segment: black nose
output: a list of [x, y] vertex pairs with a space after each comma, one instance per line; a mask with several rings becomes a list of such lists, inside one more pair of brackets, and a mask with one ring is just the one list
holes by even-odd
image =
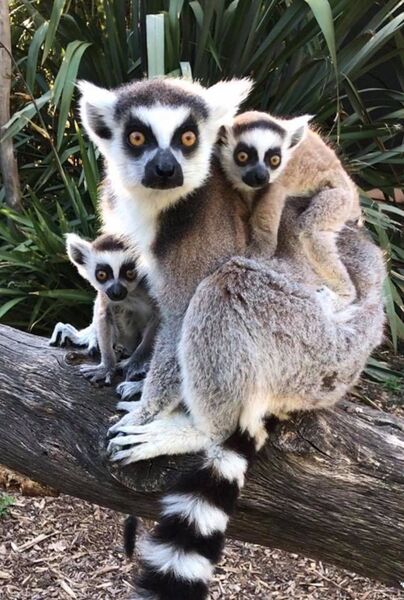
[[109, 298], [113, 301], [120, 301], [124, 299], [127, 295], [127, 288], [121, 284], [119, 283], [115, 283], [108, 288], [107, 287], [106, 293]]
[[262, 165], [258, 165], [246, 172], [242, 178], [244, 182], [247, 185], [255, 188], [262, 187], [269, 182], [269, 175], [268, 171], [266, 167]]
[[170, 149], [159, 149], [151, 160], [146, 164], [144, 177], [142, 183], [147, 187], [158, 189], [167, 189], [183, 185], [183, 174], [181, 166]]
[[162, 160], [156, 164], [155, 167], [155, 171], [156, 173], [159, 177], [168, 178], [173, 176], [175, 172], [175, 165], [172, 161], [166, 160]]

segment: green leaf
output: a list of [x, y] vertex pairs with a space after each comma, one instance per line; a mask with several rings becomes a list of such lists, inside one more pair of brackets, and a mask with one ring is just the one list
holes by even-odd
[[[76, 81], [78, 71], [82, 57], [85, 51], [91, 44], [87, 42], [73, 42], [74, 48], [70, 54], [66, 73], [66, 77], [63, 86], [60, 105], [57, 132], [57, 148], [60, 149], [62, 143], [69, 111], [70, 111], [71, 101]], [[69, 46], [66, 55], [68, 56]]]
[[24, 300], [25, 300], [25, 297], [23, 297], [19, 296], [8, 301], [1, 306], [0, 307], [0, 319], [1, 319], [15, 306]]
[[165, 74], [164, 43], [164, 17], [163, 13], [158, 15], [146, 15], [146, 22], [147, 47], [148, 69], [148, 76], [153, 77]]
[[48, 91], [40, 97], [36, 99], [36, 105], [32, 102], [30, 102], [20, 110], [14, 113], [8, 122], [4, 126], [4, 133], [0, 140], [2, 142], [17, 135], [31, 120], [37, 112], [37, 109], [41, 109], [50, 99], [52, 92]]
[[53, 5], [48, 28], [45, 41], [44, 49], [42, 57], [42, 65], [44, 64], [53, 45], [55, 38], [56, 33], [66, 0], [53, 0]]
[[27, 60], [26, 71], [26, 79], [27, 85], [32, 94], [34, 90], [34, 86], [37, 73], [37, 69], [38, 57], [40, 48], [43, 43], [48, 30], [48, 22], [44, 22], [35, 33], [29, 47]]

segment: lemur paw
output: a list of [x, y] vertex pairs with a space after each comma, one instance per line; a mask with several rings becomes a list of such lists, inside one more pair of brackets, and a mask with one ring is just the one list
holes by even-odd
[[144, 377], [148, 370], [149, 365], [149, 361], [141, 361], [133, 363], [131, 360], [131, 357], [118, 361], [117, 368], [121, 374], [124, 376], [126, 381], [137, 381], [140, 377]]
[[76, 329], [72, 325], [59, 322], [55, 326], [51, 337], [49, 341], [49, 346], [58, 346], [63, 347], [69, 345], [74, 345], [73, 340], [78, 333]]
[[112, 380], [115, 373], [115, 367], [105, 366], [102, 363], [98, 365], [86, 365], [80, 368], [80, 371], [83, 376], [90, 381], [91, 384], [96, 385], [111, 385]]
[[[121, 428], [129, 425], [131, 426], [138, 425], [144, 423], [146, 419], [144, 410], [139, 404], [139, 402], [133, 402], [134, 406], [116, 423], [110, 427], [107, 433], [108, 437], [113, 436], [121, 431]], [[133, 403], [125, 403], [128, 405]]]
[[141, 393], [143, 388], [144, 382], [142, 379], [141, 381], [137, 381], [131, 382], [127, 381], [123, 382], [118, 385], [116, 390], [118, 395], [120, 396], [122, 400], [126, 400], [131, 398], [136, 395]]
[[110, 456], [111, 462], [119, 462], [123, 465], [127, 465], [134, 462], [150, 459], [165, 453], [165, 438], [164, 433], [159, 437], [159, 429], [161, 425], [158, 420], [142, 425], [122, 424], [122, 419], [117, 425], [115, 430], [118, 434], [110, 440], [107, 450]]

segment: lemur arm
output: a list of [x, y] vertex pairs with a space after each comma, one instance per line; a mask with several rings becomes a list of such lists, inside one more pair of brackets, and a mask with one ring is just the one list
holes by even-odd
[[100, 383], [111, 384], [112, 378], [115, 372], [116, 362], [116, 358], [114, 350], [114, 320], [108, 303], [103, 302], [98, 294], [96, 301], [96, 305], [94, 313], [94, 318], [98, 343], [101, 356], [101, 362], [97, 365], [84, 365], [80, 370], [83, 375], [90, 380], [90, 382], [95, 384]]
[[124, 370], [127, 381], [131, 381], [140, 374], [146, 371], [151, 359], [156, 338], [157, 333], [160, 323], [160, 319], [159, 315], [154, 315], [149, 320], [143, 333], [141, 341], [128, 359], [121, 361], [120, 365]]
[[340, 257], [337, 246], [337, 236], [351, 216], [354, 206], [358, 206], [357, 213], [360, 214], [359, 202], [356, 197], [357, 193], [349, 181], [344, 187], [326, 187], [313, 196], [309, 206], [299, 217], [299, 225], [301, 230], [300, 237], [304, 250], [314, 269], [328, 287], [337, 294], [336, 308], [341, 308], [355, 299], [356, 295], [355, 287], [347, 270]]
[[270, 259], [274, 254], [277, 247], [279, 225], [282, 212], [287, 196], [286, 190], [281, 184], [274, 182], [264, 194], [258, 197], [252, 211], [249, 223], [250, 227], [250, 242], [246, 251], [246, 255], [251, 258], [263, 258]]

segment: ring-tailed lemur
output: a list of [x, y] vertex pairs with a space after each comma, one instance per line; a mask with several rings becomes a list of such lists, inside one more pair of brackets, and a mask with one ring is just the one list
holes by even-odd
[[[106, 178], [104, 184], [101, 209], [105, 232], [127, 235], [135, 244], [139, 253], [138, 267], [141, 273], [146, 274], [152, 295], [157, 299], [161, 313], [162, 323], [142, 395], [145, 412], [150, 418], [165, 406], [180, 401], [178, 364], [176, 353], [182, 319], [190, 299], [200, 280], [233, 255], [244, 252], [246, 241], [246, 219], [243, 214], [244, 205], [224, 179], [218, 160], [213, 161], [212, 152], [220, 126], [231, 121], [239, 105], [252, 87], [249, 80], [234, 80], [217, 84], [208, 89], [185, 80], [169, 79], [155, 79], [133, 83], [116, 90], [105, 90], [82, 81], [81, 115], [84, 126], [106, 158]], [[126, 399], [139, 391], [139, 382], [125, 382], [118, 387], [122, 398]], [[218, 221], [222, 225], [222, 238], [213, 240], [206, 235]]]
[[154, 342], [150, 333], [154, 325], [153, 308], [144, 284], [144, 275], [139, 275], [136, 265], [136, 254], [132, 246], [122, 236], [102, 235], [91, 243], [74, 234], [67, 234], [66, 239], [67, 252], [71, 261], [77, 268], [81, 276], [90, 282], [97, 292], [93, 313], [93, 321], [89, 327], [79, 332], [69, 324], [58, 323], [55, 328], [50, 343], [54, 345], [69, 339], [73, 344], [81, 342], [88, 338], [82, 333], [90, 331], [93, 338], [92, 347], [100, 347], [101, 362], [97, 365], [86, 365], [81, 368], [81, 373], [93, 383], [101, 383], [110, 384], [117, 367], [116, 347], [120, 346], [126, 354], [131, 354], [135, 351], [139, 363], [149, 360]]
[[307, 115], [290, 119], [280, 119], [266, 113], [251, 111], [236, 116], [232, 125], [222, 130], [220, 150], [222, 164], [229, 179], [253, 207], [251, 220], [252, 238], [249, 256], [272, 256], [276, 249], [280, 216], [287, 196], [313, 196], [311, 203], [299, 218], [302, 241], [313, 266], [329, 288], [338, 295], [335, 299], [336, 306], [343, 307], [355, 299], [355, 288], [348, 273], [339, 256], [336, 243], [337, 235], [348, 221], [359, 219], [361, 214], [358, 192], [354, 183], [344, 169], [336, 154], [314, 130], [308, 128], [308, 121], [312, 118]]
[[[127, 463], [165, 454], [205, 450], [201, 469], [185, 478], [163, 500], [162, 516], [156, 531], [141, 547], [143, 570], [136, 589], [136, 599], [161, 600], [203, 599], [222, 549], [224, 531], [239, 494], [249, 461], [265, 440], [263, 420], [267, 413], [282, 414], [292, 409], [312, 408], [318, 392], [318, 406], [335, 402], [359, 373], [369, 350], [379, 341], [382, 318], [379, 282], [371, 278], [380, 275], [380, 256], [376, 250], [376, 268], [368, 277], [361, 300], [345, 319], [334, 320], [306, 284], [295, 282], [286, 260], [270, 267], [242, 257], [225, 263], [231, 256], [246, 251], [248, 238], [246, 206], [238, 195], [231, 189], [212, 153], [219, 126], [231, 116], [248, 89], [246, 83], [224, 82], [207, 90], [191, 83], [157, 79], [110, 91], [83, 84], [81, 107], [84, 124], [106, 157], [107, 173], [103, 210], [104, 226], [133, 236], [140, 254], [140, 266], [147, 275], [162, 312], [162, 324], [139, 405], [112, 428], [111, 450], [119, 449], [114, 458]], [[372, 255], [373, 246], [354, 238], [348, 250], [356, 245]], [[188, 414], [173, 411], [182, 399]]]

